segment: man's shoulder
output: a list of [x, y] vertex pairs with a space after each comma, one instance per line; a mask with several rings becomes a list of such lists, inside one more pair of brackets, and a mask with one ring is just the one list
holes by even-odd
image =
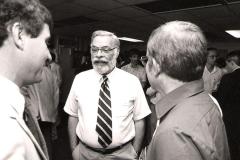
[[197, 115], [201, 117], [205, 115], [210, 110], [214, 107], [216, 107], [215, 103], [213, 101], [209, 95], [206, 91], [204, 91], [195, 95], [189, 96], [191, 97], [186, 98], [178, 104], [180, 110], [183, 110], [184, 113], [186, 110], [186, 114], [188, 114], [192, 116]]
[[164, 120], [164, 123], [166, 123], [164, 128], [169, 130], [177, 128], [181, 128], [183, 130], [193, 130], [208, 113], [212, 111], [214, 112], [218, 112], [217, 106], [206, 92], [203, 92], [198, 94], [184, 99], [175, 106], [166, 116]]
[[240, 69], [237, 70], [233, 72], [229, 73], [228, 73], [224, 75], [223, 76], [221, 80], [223, 82], [232, 83], [232, 81], [240, 79]]
[[117, 75], [119, 80], [128, 81], [139, 81], [139, 79], [134, 75], [124, 70], [116, 68], [116, 70], [117, 74], [115, 75]]
[[91, 69], [89, 70], [83, 71], [79, 73], [75, 76], [75, 79], [80, 79], [84, 78], [85, 79], [89, 77], [94, 75], [95, 74], [96, 74], [93, 69]]

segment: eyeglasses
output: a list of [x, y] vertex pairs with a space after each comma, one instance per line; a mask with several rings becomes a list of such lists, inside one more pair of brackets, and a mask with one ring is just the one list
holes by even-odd
[[217, 56], [213, 55], [209, 56], [208, 57], [212, 59], [214, 58], [217, 58]]
[[146, 56], [141, 56], [140, 61], [147, 63], [148, 59], [148, 57]]
[[94, 46], [91, 46], [91, 52], [93, 53], [97, 53], [99, 50], [104, 53], [109, 53], [113, 50], [117, 48], [117, 47], [112, 48], [108, 47], [103, 47], [99, 48]]

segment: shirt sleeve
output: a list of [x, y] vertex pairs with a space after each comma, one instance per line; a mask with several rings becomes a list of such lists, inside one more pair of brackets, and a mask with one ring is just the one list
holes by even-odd
[[134, 120], [138, 120], [142, 119], [148, 115], [152, 113], [151, 112], [148, 104], [144, 93], [140, 82], [141, 81], [137, 80], [136, 85], [136, 95], [137, 95], [134, 103], [135, 107], [134, 105]]
[[67, 99], [64, 107], [64, 111], [68, 114], [75, 117], [78, 117], [78, 105], [76, 97], [75, 90], [77, 87], [77, 83], [78, 83], [76, 79], [76, 76], [73, 82], [72, 86]]

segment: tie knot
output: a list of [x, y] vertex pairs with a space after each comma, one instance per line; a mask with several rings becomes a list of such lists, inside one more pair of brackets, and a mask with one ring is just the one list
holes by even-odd
[[108, 79], [109, 78], [105, 75], [102, 76], [103, 80], [103, 83], [106, 83]]

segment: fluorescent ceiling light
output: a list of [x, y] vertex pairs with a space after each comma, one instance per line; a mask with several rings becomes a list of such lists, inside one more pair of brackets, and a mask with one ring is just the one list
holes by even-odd
[[143, 40], [133, 39], [135, 38], [122, 37], [118, 37], [119, 40], [122, 40], [132, 42], [145, 42]]
[[240, 38], [240, 30], [226, 30], [226, 32], [236, 38]]

